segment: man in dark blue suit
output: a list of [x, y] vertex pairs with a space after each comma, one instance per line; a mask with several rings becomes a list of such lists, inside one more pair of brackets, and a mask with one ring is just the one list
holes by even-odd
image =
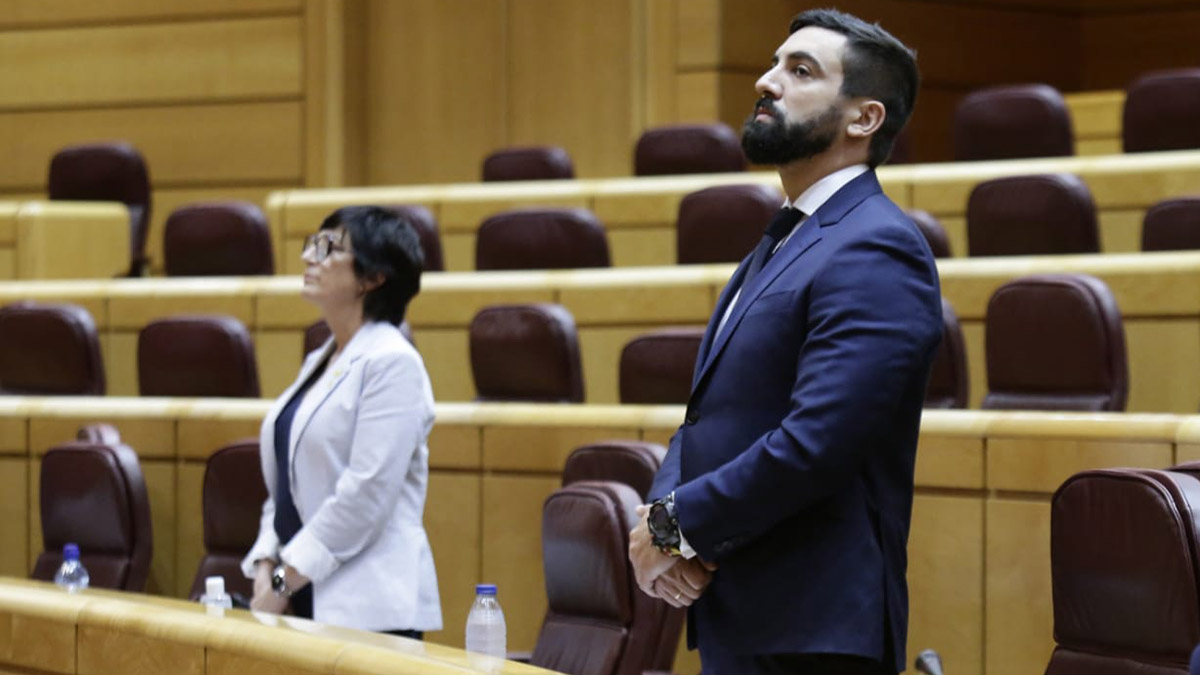
[[800, 13], [756, 87], [761, 97], [743, 132], [743, 147], [751, 162], [777, 165], [788, 199], [756, 250], [742, 262], [719, 299], [699, 353], [685, 420], [673, 438], [640, 523], [631, 533], [630, 556], [642, 590], [678, 606], [689, 606], [689, 644], [699, 646], [705, 675], [768, 673], [895, 673], [904, 669], [907, 620], [906, 545], [911, 515], [915, 453], [928, 373], [942, 332], [938, 278], [932, 254], [917, 227], [882, 193], [873, 169], [885, 160], [912, 110], [919, 81], [913, 52], [880, 27], [830, 9]]

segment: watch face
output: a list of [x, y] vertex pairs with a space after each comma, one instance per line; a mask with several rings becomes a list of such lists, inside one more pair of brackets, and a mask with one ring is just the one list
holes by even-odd
[[670, 528], [670, 516], [667, 509], [663, 504], [656, 503], [651, 506], [648, 517], [648, 526], [651, 532], [659, 536], [665, 536], [668, 532]]
[[276, 570], [272, 576], [272, 589], [277, 592], [283, 592], [286, 586], [286, 579], [281, 570]]

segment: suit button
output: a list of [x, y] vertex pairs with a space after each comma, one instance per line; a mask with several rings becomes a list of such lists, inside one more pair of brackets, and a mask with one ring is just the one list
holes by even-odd
[[693, 410], [689, 408], [686, 412], [685, 417], [685, 423], [689, 425], [695, 424], [698, 420], [698, 414]]

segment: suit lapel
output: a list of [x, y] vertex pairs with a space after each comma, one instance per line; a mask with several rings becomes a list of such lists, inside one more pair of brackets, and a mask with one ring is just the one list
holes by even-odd
[[[368, 351], [376, 327], [369, 323], [365, 323], [346, 346], [336, 363], [329, 364], [324, 374], [310, 387], [295, 414], [289, 437], [289, 465], [294, 467], [295, 453], [299, 441], [315, 413], [339, 387], [354, 363]], [[320, 359], [316, 359], [298, 381], [303, 383], [325, 356]], [[332, 340], [325, 351], [332, 350]]]
[[694, 389], [699, 380], [702, 368], [706, 361], [716, 331], [729, 303], [741, 284], [753, 255], [753, 250], [743, 260], [723, 289], [717, 300], [716, 306], [711, 316], [698, 351], [696, 363], [694, 369], [692, 387]]

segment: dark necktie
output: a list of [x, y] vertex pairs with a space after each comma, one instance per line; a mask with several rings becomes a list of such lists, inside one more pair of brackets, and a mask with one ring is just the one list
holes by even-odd
[[784, 207], [777, 212], [767, 227], [762, 239], [754, 251], [748, 268], [742, 283], [742, 288], [746, 288], [771, 257], [777, 244], [792, 231], [797, 223], [803, 218], [804, 213], [798, 209], [788, 207]]

